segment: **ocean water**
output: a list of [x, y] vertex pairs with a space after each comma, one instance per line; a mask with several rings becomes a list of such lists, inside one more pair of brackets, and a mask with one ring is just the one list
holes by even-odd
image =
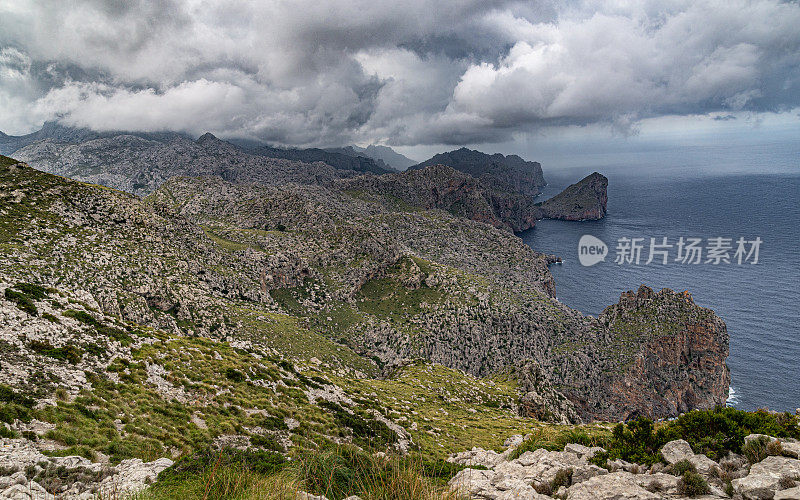
[[[579, 168], [545, 171], [549, 184], [542, 198], [547, 198], [591, 171], [598, 170], [609, 178], [608, 214], [604, 220], [579, 222], [540, 221], [535, 228], [519, 235], [535, 250], [560, 255], [565, 263], [552, 266], [559, 301], [595, 317], [609, 304], [617, 302], [621, 293], [645, 284], [656, 290], [666, 287], [678, 291], [689, 290], [698, 304], [712, 309], [726, 321], [730, 338], [729, 365], [732, 375], [730, 404], [745, 409], [766, 408], [792, 412], [800, 406], [800, 144], [793, 143], [740, 147], [697, 146], [676, 151], [645, 151], [598, 158], [593, 162], [583, 157]], [[663, 239], [674, 245], [680, 237], [701, 237], [705, 248], [708, 238], [731, 238], [734, 243], [741, 237], [748, 241], [761, 238], [758, 264], [686, 264], [676, 263], [677, 248], [668, 249], [670, 262], [662, 266], [660, 258], [646, 266], [651, 238]], [[587, 233], [608, 244], [609, 258], [591, 267], [582, 267], [578, 261], [578, 240]], [[645, 238], [639, 265], [614, 263], [619, 238]]]

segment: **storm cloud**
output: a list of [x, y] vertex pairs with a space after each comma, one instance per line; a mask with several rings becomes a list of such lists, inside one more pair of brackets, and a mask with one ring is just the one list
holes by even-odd
[[338, 145], [356, 142], [381, 142], [393, 145], [495, 143], [541, 127], [603, 124], [625, 132], [647, 117], [717, 113], [784, 111], [800, 107], [800, 4], [778, 0], [537, 2], [425, 0], [317, 1], [113, 0], [38, 1], [0, 0], [0, 130], [9, 133], [27, 133], [49, 120], [101, 130], [213, 132], [222, 136], [251, 138], [289, 145]]

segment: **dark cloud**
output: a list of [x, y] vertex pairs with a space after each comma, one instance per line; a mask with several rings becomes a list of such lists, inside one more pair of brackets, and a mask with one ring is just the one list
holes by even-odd
[[603, 124], [629, 134], [643, 118], [713, 113], [718, 121], [739, 112], [783, 111], [800, 105], [800, 4], [770, 0], [616, 2], [608, 0], [518, 2], [507, 0], [426, 0], [232, 1], [198, 0], [87, 0], [71, 2], [24, 1], [0, 3], [0, 131], [26, 133], [48, 119], [97, 129], [172, 130], [253, 138], [293, 145], [335, 145], [353, 142], [383, 142], [399, 145], [499, 142], [542, 127]]

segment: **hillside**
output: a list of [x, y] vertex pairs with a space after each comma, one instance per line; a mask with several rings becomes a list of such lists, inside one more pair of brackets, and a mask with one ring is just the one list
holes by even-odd
[[145, 199], [119, 191], [49, 175], [4, 157], [0, 172], [0, 335], [3, 433], [20, 449], [47, 455], [81, 455], [119, 467], [145, 467], [153, 478], [161, 457], [169, 459], [207, 447], [246, 446], [282, 457], [338, 443], [351, 443], [374, 450], [414, 450], [428, 457], [443, 457], [466, 446], [498, 447], [508, 434], [532, 432], [543, 420], [563, 423], [646, 415], [660, 417], [724, 402], [727, 392], [727, 335], [723, 321], [684, 294], [642, 288], [594, 320], [556, 302], [546, 257], [532, 251], [511, 233], [440, 211], [384, 205], [355, 193], [292, 183], [275, 186], [230, 183], [217, 177], [171, 179]]

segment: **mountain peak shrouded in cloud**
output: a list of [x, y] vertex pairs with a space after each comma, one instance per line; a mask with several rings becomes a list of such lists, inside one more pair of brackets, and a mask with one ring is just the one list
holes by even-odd
[[385, 1], [276, 2], [166, 1], [103, 2], [86, 0], [67, 3], [22, 1], [0, 3], [0, 130], [19, 136], [37, 129], [46, 121], [98, 131], [183, 132], [196, 137], [209, 129], [221, 137], [257, 140], [279, 145], [331, 147], [354, 143], [400, 145], [499, 143], [544, 128], [601, 124], [625, 132], [651, 117], [784, 111], [800, 107], [800, 4], [776, 0], [603, 2], [415, 1], [410, 4]]

